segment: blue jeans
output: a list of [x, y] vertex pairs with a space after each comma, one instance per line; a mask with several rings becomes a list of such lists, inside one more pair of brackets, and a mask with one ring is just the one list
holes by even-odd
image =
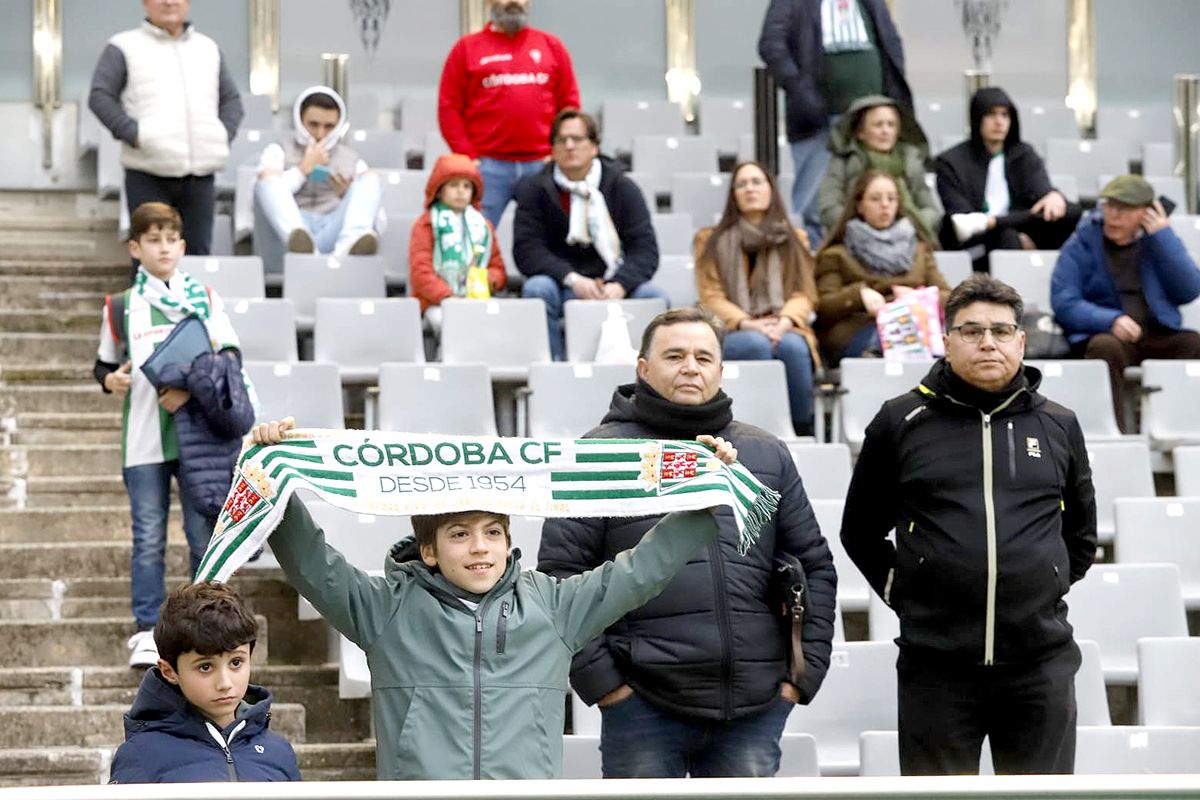
[[522, 178], [540, 172], [544, 166], [543, 160], [539, 159], [531, 161], [506, 161], [483, 157], [480, 161], [479, 169], [484, 185], [484, 194], [481, 202], [483, 215], [492, 223], [493, 227], [498, 226], [501, 217], [510, 200], [514, 198], [516, 187]]
[[354, 178], [336, 209], [324, 214], [300, 210], [282, 176], [263, 177], [254, 184], [259, 213], [263, 214], [273, 235], [273, 242], [255, 243], [264, 248], [276, 247], [281, 254], [288, 236], [296, 228], [305, 228], [312, 236], [316, 252], [345, 254], [360, 236], [373, 230], [382, 197], [382, 187], [378, 174], [368, 172]]
[[810, 246], [815, 250], [822, 240], [823, 230], [818, 211], [818, 191], [831, 159], [828, 143], [830, 128], [836, 123], [837, 117], [831, 117], [827, 125], [807, 138], [791, 142], [791, 149], [795, 171], [795, 182], [793, 187], [792, 208], [794, 214], [802, 216], [804, 226], [809, 236]]
[[[139, 630], [151, 629], [158, 620], [159, 609], [166, 596], [164, 584], [168, 513], [172, 475], [178, 479], [179, 460], [123, 468], [123, 479], [130, 499], [132, 523], [131, 590], [132, 610]], [[208, 518], [192, 507], [186, 495], [181, 491], [184, 528], [190, 551], [190, 576], [195, 574], [209, 541], [216, 520]]]
[[634, 693], [627, 699], [601, 709], [602, 718], [601, 745], [603, 778], [610, 778], [754, 777], [773, 777], [779, 769], [781, 754], [779, 743], [787, 718], [794, 705], [782, 697], [760, 714], [723, 721], [678, 716], [660, 709]]
[[[562, 323], [563, 305], [566, 301], [576, 299], [574, 294], [571, 290], [561, 286], [555, 278], [547, 275], [535, 275], [526, 280], [522, 289], [522, 297], [541, 299], [546, 307], [551, 353], [554, 361], [563, 361], [565, 357], [565, 343]], [[638, 286], [628, 295], [626, 299], [648, 299], [661, 298], [669, 304], [669, 299], [663, 291], [647, 282]], [[635, 347], [640, 343], [634, 342]]]
[[858, 330], [849, 340], [841, 353], [840, 358], [855, 358], [860, 357], [869, 350], [880, 350], [881, 346], [876, 325], [871, 322]]
[[791, 332], [785, 334], [777, 345], [773, 345], [767, 336], [756, 331], [740, 330], [727, 333], [724, 346], [724, 359], [729, 360], [764, 360], [775, 358], [783, 362], [788, 390], [792, 423], [798, 435], [809, 435], [813, 425], [813, 362], [807, 340], [799, 333]]

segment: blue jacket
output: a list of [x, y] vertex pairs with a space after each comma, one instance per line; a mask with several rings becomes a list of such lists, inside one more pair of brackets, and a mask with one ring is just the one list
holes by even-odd
[[126, 740], [115, 753], [110, 772], [110, 783], [218, 782], [223, 781], [301, 781], [294, 751], [285, 738], [268, 730], [271, 700], [270, 692], [261, 686], [250, 685], [233, 723], [219, 734], [227, 744], [227, 752], [216, 741], [209, 729], [210, 724], [184, 697], [180, 689], [163, 678], [155, 666], [146, 672], [132, 706], [124, 719]]
[[[1116, 286], [1109, 269], [1103, 244], [1102, 211], [1096, 210], [1087, 215], [1060, 251], [1052, 277], [1051, 300], [1055, 317], [1072, 344], [1084, 342], [1093, 335], [1110, 331], [1113, 321], [1124, 313]], [[1152, 235], [1142, 237], [1138, 242], [1141, 283], [1149, 310], [1162, 326], [1175, 330], [1183, 329], [1180, 307], [1200, 296], [1200, 271], [1175, 232], [1169, 226]]]
[[168, 366], [161, 373], [165, 384], [188, 390], [192, 398], [174, 414], [180, 455], [180, 483], [193, 505], [210, 518], [217, 517], [228, 494], [233, 470], [244, 436], [253, 424], [255, 415], [245, 385], [237, 352], [228, 350], [221, 353], [200, 355], [190, 364]]

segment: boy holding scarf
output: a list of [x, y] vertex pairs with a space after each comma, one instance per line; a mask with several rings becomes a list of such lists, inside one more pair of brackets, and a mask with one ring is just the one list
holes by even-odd
[[[159, 660], [152, 632], [166, 593], [164, 583], [167, 520], [172, 475], [178, 480], [180, 460], [173, 414], [190, 399], [186, 389], [167, 388], [157, 392], [140, 367], [171, 333], [177, 323], [192, 315], [204, 321], [215, 351], [239, 347], [238, 338], [217, 294], [177, 267], [185, 251], [180, 214], [164, 203], [144, 203], [135, 210], [130, 221], [129, 252], [140, 264], [131, 288], [122, 294], [106, 297], [94, 374], [105, 392], [123, 397], [122, 436], [123, 479], [130, 499], [132, 520], [131, 597], [137, 630], [128, 642], [131, 667], [152, 666]], [[184, 491], [179, 493], [193, 574], [203, 556], [216, 519], [205, 518]]]

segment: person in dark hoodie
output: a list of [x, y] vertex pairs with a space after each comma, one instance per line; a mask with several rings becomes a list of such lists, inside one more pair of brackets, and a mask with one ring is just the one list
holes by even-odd
[[1039, 394], [1040, 371], [1023, 363], [1025, 335], [1019, 327], [1023, 301], [1009, 285], [978, 273], [955, 287], [946, 304], [946, 354], [913, 391], [887, 401], [869, 425], [846, 499], [841, 534], [846, 551], [874, 589], [899, 616], [898, 703], [899, 756], [902, 775], [977, 774], [983, 737], [989, 738], [996, 774], [1073, 772], [1077, 719], [1073, 679], [1081, 662], [1063, 596], [1088, 571], [1096, 551], [1096, 505], [1084, 436], [1074, 413]]
[[941, 230], [943, 248], [967, 250], [971, 254], [976, 272], [988, 270], [987, 254], [996, 249], [1058, 249], [1072, 233], [1081, 216], [1080, 206], [1068, 203], [1063, 194], [1051, 185], [1043, 160], [1030, 145], [1021, 140], [1018, 111], [1008, 95], [999, 87], [984, 87], [973, 95], [970, 108], [971, 138], [940, 154], [936, 160], [937, 188], [947, 216]]
[[126, 741], [116, 750], [110, 770], [110, 783], [214, 782], [227, 781], [301, 781], [294, 750], [284, 737], [269, 730], [271, 695], [267, 689], [249, 683], [252, 653], [257, 637], [257, 623], [235, 590], [224, 584], [204, 582], [177, 586], [164, 602], [154, 634], [160, 656], [157, 666], [147, 671], [124, 722]]
[[512, 250], [518, 270], [527, 277], [521, 295], [542, 300], [546, 306], [552, 354], [556, 361], [565, 358], [565, 347], [561, 324], [565, 300], [606, 300], [666, 298], [665, 293], [648, 283], [658, 268], [659, 254], [651, 218], [640, 190], [611, 159], [599, 155], [599, 134], [596, 119], [576, 109], [564, 109], [555, 116], [551, 129], [552, 160], [540, 172], [524, 179], [517, 188]]
[[[700, 308], [677, 308], [658, 315], [644, 331], [637, 367], [638, 382], [617, 387], [608, 414], [586, 438], [692, 438], [700, 433], [721, 436], [737, 448], [739, 460], [757, 479], [782, 494], [776, 515], [763, 527], [759, 541], [743, 556], [738, 553], [739, 538], [733, 516], [724, 508], [716, 514], [720, 535], [686, 565], [659, 596], [620, 619], [574, 657], [570, 683], [584, 702], [600, 706], [603, 777], [771, 777], [779, 769], [779, 742], [787, 717], [797, 703], [806, 704], [815, 696], [829, 667], [837, 580], [831, 556], [786, 445], [768, 432], [735, 420], [730, 398], [721, 390], [723, 326], [710, 312]], [[643, 541], [660, 519], [646, 516], [598, 519], [548, 519], [543, 526], [538, 570], [562, 578], [587, 572]], [[808, 580], [806, 615], [801, 631], [804, 676], [797, 676], [788, 664], [788, 640], [778, 626], [779, 611], [769, 599], [774, 562], [780, 555], [798, 559]]]

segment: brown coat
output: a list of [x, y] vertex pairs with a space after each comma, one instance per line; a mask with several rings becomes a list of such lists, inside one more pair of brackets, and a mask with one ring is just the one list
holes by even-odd
[[894, 299], [891, 290], [892, 285], [916, 287], [935, 286], [941, 290], [941, 301], [943, 306], [951, 289], [938, 268], [932, 249], [922, 240], [918, 244], [911, 269], [906, 274], [888, 275], [869, 270], [851, 254], [843, 244], [828, 246], [818, 253], [816, 279], [818, 295], [817, 333], [827, 354], [839, 354], [854, 334], [867, 325], [874, 325], [874, 319], [865, 311], [859, 291], [865, 286], [880, 292], [888, 302]]
[[[705, 257], [707, 244], [716, 227], [711, 226], [699, 230], [694, 238], [695, 270], [699, 304], [717, 316], [729, 331], [735, 331], [743, 320], [751, 316], [730, 299], [721, 279], [719, 267], [715, 259]], [[802, 274], [800, 278], [802, 289], [788, 298], [780, 312], [780, 316], [790, 318], [796, 331], [807, 340], [815, 365], [819, 367], [820, 359], [817, 339], [809, 320], [816, 306], [817, 288], [814, 279], [814, 261], [809, 251], [809, 244], [806, 232], [800, 229], [795, 230], [802, 246]], [[742, 266], [749, 271], [749, 259], [744, 257]]]

